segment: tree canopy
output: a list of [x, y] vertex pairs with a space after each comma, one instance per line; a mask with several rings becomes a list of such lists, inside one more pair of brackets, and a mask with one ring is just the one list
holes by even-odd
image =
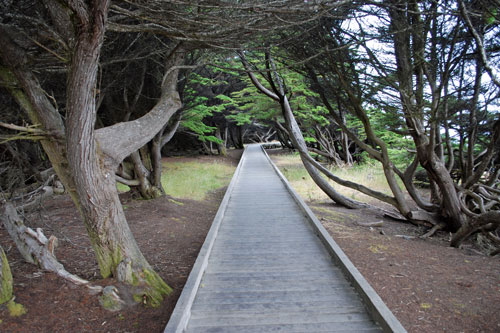
[[[431, 1], [395, 0], [380, 2], [363, 1], [291, 0], [270, 1], [190, 0], [96, 1], [5, 0], [0, 2], [0, 90], [2, 137], [0, 171], [5, 176], [0, 185], [9, 199], [16, 189], [45, 180], [41, 172], [51, 166], [83, 217], [104, 278], [110, 275], [131, 286], [138, 299], [146, 298], [151, 305], [158, 304], [170, 289], [145, 260], [129, 231], [115, 182], [126, 183], [147, 199], [162, 195], [160, 160], [163, 148], [177, 132], [196, 139], [211, 154], [213, 143], [222, 155], [230, 145], [241, 149], [244, 143], [276, 139], [285, 147], [297, 149], [311, 176], [335, 203], [353, 208], [365, 205], [337, 194], [324, 177], [360, 191], [395, 207], [400, 218], [429, 227], [429, 235], [440, 228], [455, 233], [451, 244], [456, 247], [473, 232], [483, 232], [497, 246], [500, 215], [500, 117], [500, 35], [498, 1]], [[392, 194], [388, 195], [339, 178], [325, 165], [350, 166], [369, 158], [381, 164]], [[416, 185], [416, 175], [423, 175], [432, 195], [425, 197]], [[19, 169], [7, 167], [13, 162]]]

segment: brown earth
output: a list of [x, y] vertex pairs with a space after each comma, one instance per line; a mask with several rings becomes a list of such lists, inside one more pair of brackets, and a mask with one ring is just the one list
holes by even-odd
[[[322, 203], [311, 203], [311, 207], [335, 239], [409, 332], [500, 332], [500, 259], [483, 256], [470, 244], [459, 250], [448, 247], [448, 234], [442, 233], [428, 240], [416, 238], [425, 231], [411, 225], [386, 219], [377, 212], [368, 209], [349, 210]], [[162, 332], [174, 307], [223, 196], [225, 189], [220, 189], [209, 195], [204, 202], [167, 197], [149, 201], [134, 200], [125, 194], [122, 198], [130, 226], [142, 251], [155, 269], [174, 290], [161, 306], [153, 309], [139, 305], [114, 313], [101, 309], [95, 296], [91, 296], [85, 288], [75, 286], [50, 273], [42, 272], [34, 266], [25, 264], [4, 229], [0, 227], [0, 242], [7, 253], [13, 273], [16, 302], [23, 304], [28, 314], [16, 318], [10, 317], [5, 307], [0, 308], [0, 332]], [[102, 285], [114, 284], [112, 279], [99, 280], [99, 271], [82, 223], [70, 200], [65, 195], [47, 201], [39, 211], [26, 217], [26, 225], [43, 228], [46, 235], [54, 235], [59, 238], [58, 257], [70, 272]], [[382, 228], [370, 228], [357, 225], [358, 221], [365, 222], [384, 221]], [[217, 157], [201, 157], [200, 162]], [[234, 164], [236, 157], [224, 160]]]
[[[386, 218], [380, 213], [371, 209], [351, 210], [325, 203], [309, 203], [311, 208], [331, 235], [400, 321], [409, 332], [500, 332], [500, 258], [484, 256], [472, 241], [467, 242], [462, 249], [456, 249], [449, 246], [449, 233], [439, 232], [430, 239], [418, 238], [427, 230], [410, 224]], [[371, 227], [359, 226], [359, 222], [383, 222], [382, 227]]]
[[[158, 308], [150, 308], [139, 305], [114, 313], [101, 309], [96, 296], [91, 296], [86, 288], [73, 285], [51, 273], [43, 272], [33, 265], [25, 263], [4, 228], [0, 226], [0, 243], [6, 252], [13, 273], [15, 302], [23, 304], [28, 313], [20, 317], [11, 317], [5, 306], [0, 307], [0, 332], [162, 332], [168, 320], [192, 267], [225, 192], [225, 187], [209, 194], [206, 200], [198, 201], [167, 197], [147, 201], [133, 199], [127, 194], [120, 195], [129, 224], [140, 248], [148, 261], [174, 291]], [[41, 227], [47, 236], [54, 235], [60, 242], [55, 254], [68, 271], [102, 286], [115, 284], [112, 279], [100, 279], [98, 266], [81, 219], [68, 196], [60, 196], [46, 201], [38, 211], [25, 217], [25, 224], [33, 228]], [[210, 156], [175, 158], [175, 161], [198, 161], [202, 163], [216, 160], [236, 166], [242, 152], [233, 151], [228, 158]]]

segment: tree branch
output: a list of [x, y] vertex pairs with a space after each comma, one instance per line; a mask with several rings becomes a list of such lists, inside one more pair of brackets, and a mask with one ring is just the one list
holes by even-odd
[[477, 31], [474, 27], [471, 21], [468, 13], [462, 0], [458, 0], [459, 8], [460, 12], [464, 19], [468, 28], [473, 36], [474, 40], [475, 40], [484, 66], [491, 79], [496, 86], [500, 88], [500, 80], [496, 76], [491, 65], [487, 56], [485, 48], [482, 39]]
[[171, 117], [182, 105], [177, 89], [177, 80], [180, 64], [184, 58], [184, 52], [180, 51], [173, 53], [167, 62], [167, 71], [162, 84], [162, 94], [159, 101], [156, 104], [147, 114], [133, 121], [124, 122], [96, 130], [96, 138], [103, 153], [114, 162], [116, 166], [126, 157], [141, 147], [148, 142], [162, 129], [165, 124]]

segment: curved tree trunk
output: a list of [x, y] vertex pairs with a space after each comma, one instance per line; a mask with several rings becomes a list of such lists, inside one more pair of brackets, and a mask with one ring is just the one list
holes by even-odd
[[430, 141], [426, 134], [421, 118], [422, 114], [422, 105], [417, 105], [417, 102], [410, 96], [414, 96], [413, 81], [412, 80], [414, 69], [411, 63], [412, 58], [410, 48], [410, 32], [406, 29], [407, 25], [407, 18], [406, 13], [401, 9], [405, 6], [400, 2], [396, 0], [393, 2], [395, 6], [389, 10], [392, 28], [395, 32], [393, 37], [394, 41], [395, 56], [397, 63], [397, 76], [399, 83], [399, 90], [405, 116], [406, 122], [416, 146], [418, 159], [423, 168], [427, 171], [431, 181], [435, 182], [438, 187], [440, 192], [442, 216], [448, 220], [446, 222], [452, 231], [456, 231], [467, 221], [461, 210], [461, 204], [453, 181], [443, 161], [440, 160], [434, 149], [434, 140]]
[[227, 151], [224, 138], [222, 138], [220, 129], [218, 126], [215, 131], [215, 135], [217, 139], [221, 141], [220, 144], [218, 141], [217, 146], [217, 150], [219, 154], [219, 155], [226, 156], [227, 156]]
[[[0, 55], [4, 61], [14, 68], [13, 70], [0, 66], [0, 77], [3, 81], [11, 83], [6, 86], [10, 93], [16, 100], [16, 101], [27, 114], [34, 125], [40, 125], [43, 130], [54, 136], [54, 137], [41, 140], [41, 144], [59, 178], [64, 185], [65, 189], [79, 208], [74, 180], [68, 168], [68, 163], [66, 155], [66, 147], [64, 144], [64, 134], [65, 128], [59, 113], [48, 99], [45, 93], [36, 79], [29, 71], [24, 70], [14, 63], [8, 63], [12, 60], [8, 52], [4, 53], [0, 51]], [[3, 51], [6, 51], [7, 47], [15, 47], [7, 39], [7, 34], [3, 34], [0, 26], [0, 33], [5, 39], [0, 38], [0, 42], [4, 47]], [[21, 51], [15, 50], [16, 53]]]
[[152, 305], [158, 305], [171, 290], [151, 267], [141, 253], [128, 226], [118, 195], [115, 180], [115, 171], [124, 158], [144, 145], [153, 138], [181, 105], [177, 90], [178, 64], [183, 60], [183, 53], [173, 52], [166, 65], [167, 70], [162, 85], [162, 96], [153, 109], [144, 116], [136, 120], [117, 124], [109, 127], [93, 130], [96, 118], [95, 91], [98, 61], [104, 35], [109, 0], [94, 3], [90, 11], [76, 13], [79, 20], [76, 44], [71, 63], [68, 80], [67, 105], [67, 124], [66, 131], [69, 166], [74, 178], [85, 224], [103, 277], [114, 276], [119, 280], [133, 286], [134, 300], [145, 300]]
[[[296, 121], [279, 77], [270, 58], [270, 55], [266, 54], [266, 59], [274, 67], [268, 77], [275, 76], [275, 81], [270, 80], [272, 86], [275, 92], [273, 92], [263, 86], [251, 71], [249, 71], [249, 66], [243, 53], [239, 53], [242, 62], [253, 84], [264, 94], [276, 101], [280, 104], [285, 121], [288, 128], [285, 130], [288, 134], [295, 148], [299, 150], [304, 166], [315, 183], [335, 202], [348, 208], [358, 208], [363, 207], [361, 203], [348, 199], [339, 193], [329, 184], [327, 180], [323, 178], [314, 165], [304, 156], [308, 154], [307, 146], [301, 131]], [[275, 122], [280, 126], [279, 122]]]
[[304, 166], [313, 180], [323, 191], [326, 194], [335, 202], [347, 208], [359, 208], [363, 206], [359, 203], [345, 197], [333, 189], [326, 179], [324, 179], [313, 164], [307, 159], [308, 153], [307, 147], [301, 131], [296, 121], [289, 104], [286, 95], [283, 95], [280, 103], [282, 106], [282, 111], [286, 121], [291, 139], [294, 145], [299, 151]]

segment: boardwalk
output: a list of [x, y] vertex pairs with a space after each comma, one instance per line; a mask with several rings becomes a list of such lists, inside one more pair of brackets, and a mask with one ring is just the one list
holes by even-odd
[[[329, 245], [337, 246], [331, 240], [321, 241], [317, 231], [307, 214], [291, 193], [259, 146], [253, 145], [247, 148], [192, 272], [165, 332], [332, 332], [347, 331], [356, 332], [405, 331], [373, 291], [349, 262], [346, 267], [339, 264]], [[344, 274], [353, 268], [357, 277], [350, 277], [352, 286]]]

